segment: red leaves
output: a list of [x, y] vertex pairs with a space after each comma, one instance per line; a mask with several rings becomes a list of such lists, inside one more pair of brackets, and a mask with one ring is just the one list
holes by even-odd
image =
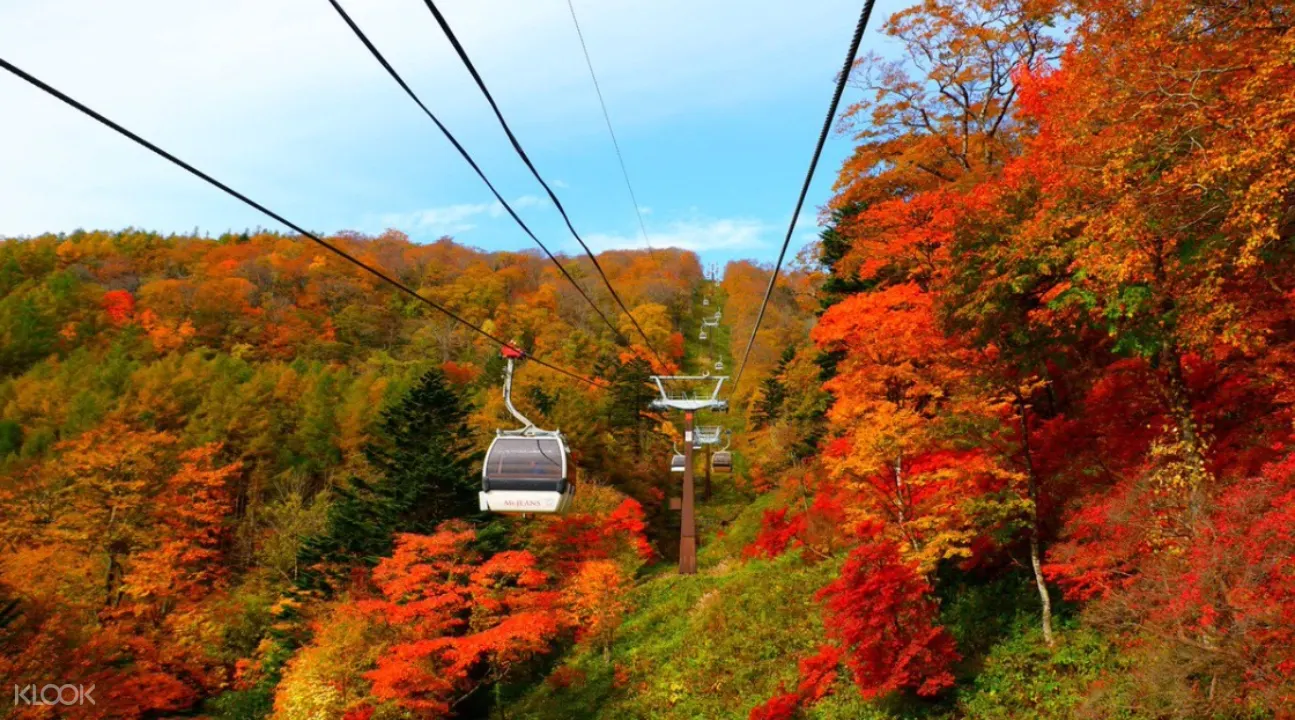
[[227, 571], [223, 550], [229, 535], [227, 518], [235, 506], [231, 485], [242, 469], [238, 463], [221, 466], [215, 462], [221, 445], [211, 444], [181, 453], [181, 468], [167, 480], [166, 490], [156, 498], [155, 521], [160, 536], [157, 545], [139, 554], [127, 583], [127, 592], [131, 596], [154, 603], [164, 603], [178, 598], [197, 599], [222, 581]]
[[801, 707], [800, 698], [793, 692], [779, 695], [752, 709], [748, 720], [793, 720]]
[[814, 561], [827, 556], [853, 540], [855, 523], [850, 522], [846, 507], [858, 507], [860, 499], [851, 492], [830, 481], [815, 478], [810, 474], [795, 474], [784, 479], [783, 492], [790, 498], [813, 491], [812, 502], [802, 496], [799, 506], [805, 508], [802, 512], [794, 513], [788, 508], [765, 510], [762, 515], [760, 531], [753, 543], [744, 549], [744, 557], [777, 557], [792, 547], [802, 547], [807, 561]]
[[612, 513], [608, 518], [604, 526], [604, 535], [619, 538], [631, 544], [642, 560], [649, 561], [655, 556], [655, 552], [646, 538], [646, 528], [645, 515], [641, 504], [631, 498], [626, 498]]
[[137, 666], [127, 673], [110, 672], [84, 684], [88, 687], [91, 683], [96, 686], [96, 704], [83, 714], [78, 713], [77, 717], [124, 719], [129, 718], [169, 715], [192, 707], [199, 697], [194, 688], [186, 684], [170, 673], [154, 671]]
[[846, 661], [862, 694], [868, 698], [899, 690], [914, 690], [920, 695], [933, 695], [952, 685], [954, 681], [948, 667], [960, 658], [951, 636], [937, 623], [938, 607], [929, 596], [931, 588], [912, 565], [902, 560], [894, 543], [879, 539], [866, 542], [851, 553], [838, 579], [820, 591], [819, 596], [825, 603], [826, 623], [830, 633], [845, 646]]
[[550, 674], [546, 679], [547, 684], [556, 689], [564, 689], [572, 687], [579, 687], [584, 685], [587, 679], [586, 674], [583, 670], [567, 665], [563, 665]]
[[375, 712], [375, 708], [369, 705], [365, 705], [349, 710], [342, 718], [342, 720], [371, 720]]
[[829, 645], [823, 645], [815, 655], [802, 659], [799, 665], [799, 681], [795, 693], [784, 693], [782, 686], [778, 695], [752, 709], [748, 720], [791, 720], [797, 716], [800, 710], [809, 707], [831, 693], [842, 654], [839, 648]]
[[755, 541], [744, 550], [744, 557], [765, 557], [772, 558], [782, 554], [792, 543], [798, 541], [798, 536], [804, 531], [805, 525], [804, 515], [799, 515], [787, 520], [788, 508], [775, 510], [765, 510], [761, 522], [761, 529]]
[[472, 383], [480, 376], [482, 371], [479, 367], [470, 364], [451, 361], [447, 361], [441, 364], [442, 371], [444, 372], [448, 381], [453, 385], [466, 385]]
[[873, 362], [882, 363], [920, 357], [932, 347], [926, 343], [943, 344], [944, 338], [932, 324], [932, 296], [913, 283], [888, 286], [883, 291], [855, 294], [828, 309], [812, 332], [813, 340], [824, 349], [845, 349], [875, 353]]
[[1061, 99], [1056, 96], [1064, 89], [1064, 76], [1057, 69], [1044, 66], [1032, 67], [1026, 64], [1019, 64], [1012, 70], [1012, 77], [1018, 88], [1018, 104], [1023, 118], [1046, 119], [1053, 104]]
[[802, 660], [799, 665], [800, 675], [797, 691], [805, 705], [816, 702], [831, 693], [832, 686], [837, 676], [837, 670], [842, 656], [841, 649], [831, 645], [822, 645], [816, 654]]
[[558, 568], [566, 574], [573, 574], [581, 563], [589, 560], [610, 558], [630, 554], [643, 561], [651, 560], [656, 554], [647, 539], [645, 516], [641, 505], [631, 498], [626, 498], [612, 513], [602, 518], [589, 514], [571, 514], [553, 518], [544, 525], [535, 541], [536, 551], [548, 556], [555, 555]]
[[[1265, 668], [1270, 668], [1287, 682], [1295, 681], [1295, 453], [1265, 468], [1265, 478], [1278, 483], [1273, 489], [1281, 488], [1282, 494], [1268, 502], [1258, 520], [1241, 537], [1229, 542], [1237, 546], [1250, 578], [1254, 578], [1257, 570], [1257, 583], [1234, 582], [1234, 588], [1226, 598], [1235, 614], [1233, 621], [1237, 627], [1246, 628], [1247, 645], [1259, 658], [1258, 669], [1252, 672], [1251, 682], [1261, 683]], [[1219, 622], [1212, 612], [1209, 618], [1214, 625]]]
[[682, 360], [685, 350], [684, 338], [681, 332], [675, 332], [671, 333], [667, 347], [667, 354], [676, 360]]
[[550, 588], [550, 578], [538, 569], [535, 557], [527, 551], [500, 552], [482, 562], [469, 545], [476, 538], [473, 529], [448, 522], [433, 536], [398, 535], [395, 551], [374, 570], [373, 577], [386, 600], [360, 603], [368, 612], [378, 614], [392, 624], [401, 638], [379, 658], [377, 668], [366, 675], [373, 683], [373, 696], [434, 716], [448, 713], [455, 695], [469, 691], [475, 682], [502, 680], [514, 665], [547, 650], [565, 625], [558, 607], [558, 593]]
[[134, 296], [129, 291], [123, 290], [113, 290], [105, 293], [101, 300], [101, 305], [113, 325], [120, 326], [129, 322], [133, 317], [136, 305]]
[[[1145, 682], [1181, 684], [1187, 707], [1209, 707], [1208, 689], [1192, 686], [1186, 673], [1198, 663], [1209, 663], [1212, 672], [1237, 684], [1231, 694], [1240, 702], [1253, 702], [1266, 707], [1279, 707], [1289, 701], [1295, 679], [1295, 529], [1295, 455], [1289, 455], [1264, 467], [1260, 476], [1229, 481], [1214, 495], [1208, 511], [1192, 523], [1167, 524], [1158, 508], [1167, 492], [1137, 476], [1120, 482], [1113, 490], [1088, 503], [1068, 524], [1065, 541], [1053, 551], [1047, 571], [1062, 583], [1071, 598], [1087, 600], [1107, 612], [1117, 612], [1121, 627], [1138, 629], [1128, 639], [1129, 651], [1174, 658], [1185, 676], [1147, 678]], [[1154, 672], [1155, 662], [1134, 672]]]
[[467, 552], [467, 546], [475, 537], [474, 531], [446, 523], [437, 534], [430, 536], [403, 534], [397, 536], [393, 556], [381, 561], [373, 571], [373, 579], [387, 601], [363, 601], [371, 612], [379, 612], [391, 623], [417, 625], [424, 634], [431, 636], [457, 631], [464, 623], [457, 611], [468, 603], [470, 594], [465, 586], [473, 571], [475, 556]]
[[650, 555], [642, 509], [634, 500], [626, 500], [607, 516], [569, 515], [544, 523], [533, 547], [574, 579], [568, 587], [559, 589], [531, 551], [505, 551], [483, 559], [472, 546], [476, 533], [463, 523], [447, 523], [434, 535], [398, 535], [392, 556], [375, 567], [372, 577], [384, 599], [359, 602], [365, 612], [385, 619], [397, 633], [397, 640], [378, 658], [377, 668], [368, 674], [374, 697], [432, 717], [448, 714], [455, 700], [480, 683], [503, 682], [512, 669], [550, 650], [554, 641], [573, 627], [607, 647], [626, 608], [623, 597], [628, 585], [613, 557]]

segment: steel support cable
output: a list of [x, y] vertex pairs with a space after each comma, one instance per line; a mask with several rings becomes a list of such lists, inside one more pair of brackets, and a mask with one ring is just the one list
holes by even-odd
[[650, 255], [655, 257], [635, 193], [630, 178], [609, 114], [574, 7], [573, 0], [567, 0], [568, 5], [573, 22], [591, 78], [620, 167], [645, 243]]
[[[452, 311], [420, 294], [414, 289], [305, 229], [133, 132], [0, 57], [0, 67], [129, 139], [175, 165], [314, 242], [320, 246], [470, 329], [479, 335], [502, 347], [514, 347], [509, 343], [473, 324]], [[605, 385], [550, 363], [526, 352], [525, 356], [540, 365], [574, 379], [596, 387], [605, 387]]]
[[777, 279], [808, 191], [852, 68], [876, 0], [866, 0], [857, 25], [822, 128], [782, 246], [772, 273], [734, 381], [730, 387], [730, 397], [735, 393], [744, 371]]
[[562, 217], [568, 229], [590, 259], [595, 269], [614, 300], [629, 319], [646, 343], [648, 348], [662, 365], [666, 365], [665, 361], [653, 345], [646, 333], [622, 300], [607, 277], [596, 257], [575, 229], [567, 213], [555, 193], [543, 179], [511, 130], [498, 106], [479, 73], [451, 28], [432, 0], [424, 0], [427, 6], [486, 99], [515, 151], [545, 191]]
[[471, 156], [448, 129], [427, 107], [336, 0], [328, 0], [353, 32], [394, 80], [434, 123], [484, 183], [509, 215], [540, 248], [602, 320], [613, 332], [618, 341], [628, 346], [629, 341], [615, 324], [603, 312], [570, 273], [538, 238], [502, 196]]

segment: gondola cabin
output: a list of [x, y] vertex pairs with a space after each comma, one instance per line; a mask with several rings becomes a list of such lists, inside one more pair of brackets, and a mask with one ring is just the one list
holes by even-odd
[[686, 463], [685, 455], [676, 453], [671, 457], [671, 471], [681, 473], [685, 471]]
[[575, 490], [574, 478], [569, 466], [569, 453], [564, 439], [559, 433], [540, 431], [533, 434], [498, 434], [489, 447], [484, 464], [480, 508], [484, 511], [506, 513], [562, 513], [570, 506]]
[[728, 451], [716, 451], [712, 457], [712, 469], [716, 472], [731, 472], [733, 464], [732, 452]]

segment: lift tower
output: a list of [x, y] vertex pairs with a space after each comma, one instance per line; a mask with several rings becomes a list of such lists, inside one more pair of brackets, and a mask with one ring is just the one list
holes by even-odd
[[693, 451], [695, 442], [693, 425], [695, 413], [700, 410], [727, 411], [728, 401], [719, 399], [720, 390], [727, 376], [698, 375], [694, 376], [651, 376], [661, 396], [651, 402], [651, 407], [661, 410], [678, 410], [683, 412], [685, 433], [684, 444], [685, 461], [681, 505], [681, 528], [679, 558], [679, 574], [695, 574], [697, 569], [696, 550], [696, 527], [694, 509], [694, 484]]
[[712, 496], [712, 447], [720, 444], [725, 428], [718, 426], [696, 426], [695, 433], [698, 445], [697, 449], [705, 449], [705, 455], [703, 463], [704, 471], [703, 499], [709, 501]]

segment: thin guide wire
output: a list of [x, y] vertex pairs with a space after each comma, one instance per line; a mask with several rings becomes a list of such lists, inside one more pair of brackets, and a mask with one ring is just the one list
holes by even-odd
[[[0, 57], [0, 67], [138, 144], [202, 180], [309, 239], [320, 246], [470, 329], [479, 335], [502, 347], [513, 347], [512, 345], [464, 319], [452, 311], [423, 296], [413, 289], [282, 216], [108, 118]], [[536, 363], [576, 380], [598, 387], [606, 387], [602, 384], [528, 354], [529, 358]]]
[[594, 254], [574, 227], [567, 213], [553, 190], [543, 179], [507, 123], [502, 113], [479, 73], [451, 28], [432, 0], [425, 0], [425, 3], [487, 101], [517, 154], [543, 188], [563, 219], [568, 229], [587, 255], [614, 300], [643, 338], [648, 348], [662, 365], [666, 364], [646, 333], [619, 296]]

